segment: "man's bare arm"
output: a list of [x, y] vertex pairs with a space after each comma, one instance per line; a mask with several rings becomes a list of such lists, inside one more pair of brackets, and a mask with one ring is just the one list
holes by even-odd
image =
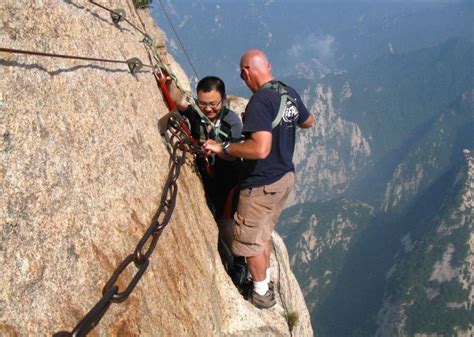
[[303, 128], [309, 128], [313, 126], [315, 122], [315, 118], [314, 117], [311, 113], [308, 118], [303, 122], [299, 124], [298, 123], [298, 127]]
[[[267, 131], [259, 131], [251, 134], [251, 137], [243, 142], [239, 143], [233, 143], [226, 149], [227, 155], [234, 157], [248, 159], [265, 159], [269, 154], [271, 149], [272, 141], [272, 133]], [[221, 156], [221, 157], [225, 155], [221, 145], [212, 140], [208, 140], [204, 145], [204, 149], [211, 152]]]
[[171, 98], [176, 105], [179, 111], [184, 111], [188, 108], [189, 104], [186, 99], [186, 98], [182, 93], [176, 86], [174, 82], [170, 76], [166, 76], [166, 84], [169, 90]]

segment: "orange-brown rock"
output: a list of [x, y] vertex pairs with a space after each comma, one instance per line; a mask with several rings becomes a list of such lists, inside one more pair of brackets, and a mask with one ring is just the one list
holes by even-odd
[[[169, 155], [157, 127], [158, 119], [168, 111], [149, 68], [144, 68], [133, 77], [125, 64], [83, 61], [12, 54], [0, 52], [1, 197], [0, 284], [0, 336], [46, 336], [62, 330], [70, 331], [101, 297], [101, 290], [119, 263], [133, 251], [155, 213], [169, 168]], [[289, 336], [285, 315], [286, 310], [297, 312], [301, 319], [293, 332], [295, 336], [311, 336], [312, 332], [304, 300], [288, 265], [285, 246], [277, 238], [279, 263], [274, 262], [274, 270], [280, 270], [282, 296], [274, 309], [260, 311], [241, 298], [223, 268], [217, 250], [217, 227], [206, 205], [201, 184], [189, 157], [178, 181], [179, 190], [176, 209], [150, 260], [150, 265], [128, 300], [119, 304], [112, 304], [90, 336]], [[124, 21], [114, 26], [108, 12], [87, 1], [72, 0], [68, 1], [45, 0], [23, 1], [6, 0], [0, 3], [0, 47], [121, 60], [137, 57], [148, 65], [152, 62], [140, 34]], [[146, 10], [135, 11], [131, 1], [103, 1], [99, 4], [112, 8], [123, 8], [132, 23], [146, 30], [156, 43], [163, 45], [165, 40]], [[184, 87], [189, 90], [189, 83], [181, 68], [168, 56], [168, 61]], [[122, 288], [137, 270], [131, 265], [117, 284]]]

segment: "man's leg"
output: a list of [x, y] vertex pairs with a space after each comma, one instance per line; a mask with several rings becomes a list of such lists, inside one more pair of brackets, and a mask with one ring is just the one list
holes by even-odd
[[[271, 215], [271, 219], [270, 223], [273, 225], [268, 233], [268, 230], [264, 237], [266, 241], [264, 243], [264, 253], [267, 259], [266, 279], [265, 280], [271, 290], [273, 291], [273, 283], [271, 280], [271, 261], [272, 243], [271, 236], [274, 227], [277, 223], [280, 215], [283, 209], [285, 203], [293, 187], [294, 183], [294, 172], [289, 172], [272, 187], [271, 186], [269, 190], [274, 189], [281, 191], [285, 191], [282, 196], [274, 205], [273, 210]], [[280, 187], [275, 187], [276, 184]]]
[[263, 252], [263, 254], [255, 256], [249, 257], [247, 257], [247, 262], [249, 269], [249, 271], [252, 276], [253, 281], [255, 282], [264, 281], [266, 277], [267, 262], [267, 258], [265, 254]]
[[264, 253], [266, 260], [266, 269], [270, 268], [271, 249], [271, 241], [269, 240], [265, 242], [264, 249]]
[[[263, 227], [271, 219], [272, 208], [266, 197], [262, 187], [241, 191], [237, 211], [234, 216], [236, 222], [234, 228], [234, 234], [232, 248], [233, 252], [237, 255], [246, 256], [248, 268], [253, 280], [253, 291], [249, 300], [259, 308], [274, 306], [275, 302], [273, 294], [268, 293], [268, 283], [266, 280], [266, 272], [268, 264], [268, 255], [265, 251], [265, 241], [261, 238], [264, 233]], [[255, 300], [255, 296], [260, 296], [258, 304]]]
[[266, 269], [266, 273], [265, 282], [268, 284], [269, 288], [272, 288], [272, 286], [270, 286], [271, 282], [271, 272], [270, 268], [271, 264], [270, 265], [271, 257], [271, 240], [265, 241], [264, 252], [266, 259], [266, 265], [267, 263]]
[[293, 173], [290, 173], [283, 178], [272, 184], [256, 188], [241, 191], [238, 207], [235, 217], [236, 223], [234, 229], [234, 235], [232, 249], [234, 253], [238, 255], [247, 256], [247, 263], [254, 282], [254, 290], [250, 301], [259, 308], [268, 308], [272, 306], [276, 303], [273, 291], [269, 291], [269, 283], [270, 279], [267, 271], [270, 266], [271, 244], [271, 234], [281, 212], [282, 208], [291, 188], [294, 178]]

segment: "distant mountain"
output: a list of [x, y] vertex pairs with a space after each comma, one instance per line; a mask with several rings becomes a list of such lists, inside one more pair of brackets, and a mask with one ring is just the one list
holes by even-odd
[[[474, 43], [464, 39], [452, 39], [433, 47], [400, 55], [383, 57], [354, 71], [328, 75], [315, 87], [310, 86], [304, 92], [307, 105], [315, 115], [318, 123], [315, 128], [301, 134], [295, 157], [299, 181], [296, 202], [301, 202], [333, 197], [343, 193], [354, 199], [359, 199], [378, 207], [387, 206], [393, 201], [383, 199], [391, 198], [389, 182], [397, 173], [397, 167], [415, 145], [425, 141], [426, 134], [437, 133], [440, 140], [444, 137], [455, 137], [459, 130], [465, 137], [450, 139], [448, 143], [438, 142], [445, 150], [443, 162], [449, 165], [455, 164], [446, 161], [452, 151], [457, 152], [461, 146], [468, 147], [473, 143], [468, 131], [473, 119], [472, 108], [468, 103], [455, 117], [441, 116], [451, 110], [450, 105], [472, 91], [474, 74], [472, 64]], [[448, 167], [442, 165], [424, 173], [424, 177], [429, 180]], [[444, 120], [452, 124], [443, 128]], [[418, 161], [411, 160], [412, 165]], [[449, 129], [452, 136], [447, 135]]]
[[474, 43], [468, 40], [458, 38], [448, 40], [431, 47], [400, 55], [384, 56], [351, 72], [341, 75], [332, 75], [323, 80], [323, 84], [332, 86], [334, 92], [339, 93], [338, 98], [344, 95], [350, 89], [351, 95], [346, 99], [335, 100], [335, 107], [342, 117], [359, 125], [362, 131], [371, 141], [374, 156], [379, 157], [390, 151], [400, 148], [409, 137], [413, 138], [422, 131], [425, 124], [444, 111], [450, 103], [473, 86], [474, 71], [472, 65], [474, 54]]
[[461, 162], [464, 158], [461, 154], [463, 149], [474, 149], [474, 87], [456, 99], [419, 137], [409, 150], [405, 152], [395, 169], [390, 179], [387, 183], [382, 206], [385, 211], [397, 209], [407, 204], [431, 186], [436, 180]]
[[[313, 89], [309, 88], [303, 93], [319, 123], [314, 129], [301, 132], [296, 156], [299, 182], [295, 199], [300, 203], [284, 211], [279, 229], [287, 242], [294, 271], [304, 291], [311, 313], [316, 336], [412, 336], [418, 333], [467, 336], [472, 321], [473, 257], [473, 161], [469, 151], [474, 150], [474, 89], [472, 81], [472, 68], [467, 60], [472, 53], [472, 42], [456, 38], [432, 48], [392, 57], [390, 66], [384, 70], [382, 59], [364, 66], [364, 72], [330, 75]], [[355, 74], [368, 74], [363, 82]], [[351, 195], [353, 199], [341, 198], [336, 195]], [[377, 83], [385, 83], [377, 92]]]
[[417, 333], [466, 336], [471, 336], [474, 328], [474, 243], [473, 239], [474, 235], [474, 157], [469, 150], [465, 150], [465, 161], [457, 168], [440, 178], [446, 187], [439, 209], [431, 213], [425, 213], [421, 217], [419, 208], [433, 202], [432, 191], [423, 194], [407, 214], [407, 222], [404, 227], [406, 232], [401, 241], [403, 245], [394, 257], [391, 267], [386, 274], [387, 286], [384, 295], [383, 305], [377, 316], [378, 329], [376, 336], [394, 336], [397, 331], [399, 335], [413, 335]]
[[369, 205], [343, 199], [336, 199], [293, 206], [284, 211], [279, 229], [288, 245], [292, 267], [303, 290], [310, 310], [315, 335], [319, 337], [334, 336], [410, 336], [428, 334], [468, 336], [473, 327], [474, 273], [472, 266], [474, 259], [473, 229], [474, 156], [466, 149], [463, 162], [439, 178], [430, 190], [424, 192], [406, 213], [395, 218], [377, 215]]
[[292, 270], [298, 278], [306, 300], [311, 311], [316, 312], [320, 304], [332, 290], [345, 263], [349, 249], [354, 242], [360, 238], [360, 234], [369, 223], [373, 215], [373, 209], [367, 205], [340, 198], [336, 199], [296, 205], [285, 210], [282, 215], [280, 221], [281, 234], [289, 248], [288, 252], [291, 257]]
[[[296, 76], [316, 81], [325, 75], [338, 69], [353, 70], [384, 55], [405, 53], [434, 45], [440, 41], [459, 36], [473, 40], [471, 24], [474, 20], [472, 1], [331, 1], [241, 0], [237, 1], [221, 0], [163, 0], [153, 2], [152, 15], [167, 34], [169, 48], [191, 77], [194, 73], [170, 25], [163, 9], [163, 5], [200, 77], [210, 74], [220, 76], [227, 82], [230, 94], [241, 93], [242, 82], [239, 77], [238, 65], [241, 54], [248, 48], [259, 48], [267, 51], [273, 64], [274, 74], [278, 77]], [[244, 91], [245, 98], [250, 94]]]
[[[311, 129], [298, 132], [298, 141], [295, 149], [294, 160], [296, 166], [297, 178], [296, 192], [293, 202], [298, 203], [333, 197], [341, 194], [346, 191], [347, 187], [371, 161], [371, 150], [369, 141], [362, 133], [358, 125], [343, 118], [334, 106], [335, 97], [331, 87], [325, 87], [319, 83], [313, 90], [312, 86], [301, 92], [303, 100], [307, 102], [307, 106], [316, 119], [316, 125]], [[339, 95], [344, 96], [343, 91]]]

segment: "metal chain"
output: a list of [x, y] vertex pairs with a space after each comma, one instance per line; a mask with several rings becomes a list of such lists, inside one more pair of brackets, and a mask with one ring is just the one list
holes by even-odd
[[[167, 130], [171, 136], [166, 136], [170, 150], [170, 168], [167, 179], [164, 185], [159, 206], [151, 221], [150, 225], [138, 243], [134, 251], [130, 254], [120, 263], [107, 282], [102, 290], [102, 297], [77, 324], [72, 331], [62, 331], [55, 333], [53, 337], [80, 337], [85, 336], [96, 327], [112, 303], [121, 303], [127, 300], [149, 266], [149, 259], [154, 250], [161, 235], [168, 224], [175, 209], [178, 189], [177, 182], [181, 169], [185, 162], [187, 152], [199, 157], [206, 154], [191, 135], [184, 117], [174, 110], [168, 121]], [[105, 59], [23, 50], [4, 48], [0, 48], [1, 52], [85, 60], [128, 64], [132, 74], [142, 66], [155, 68], [154, 66], [143, 64], [137, 57], [126, 61]], [[89, 2], [111, 12], [114, 24], [124, 20], [144, 36], [143, 42], [150, 50], [160, 67], [164, 65], [153, 41], [146, 32], [142, 31], [125, 18], [125, 12], [121, 10], [111, 10], [91, 0]], [[135, 274], [123, 291], [115, 284], [124, 272], [133, 262], [137, 270]]]
[[[129, 296], [145, 272], [149, 264], [149, 259], [155, 248], [160, 237], [171, 218], [174, 208], [175, 210], [178, 189], [177, 182], [181, 168], [186, 160], [186, 153], [200, 154], [203, 151], [197, 147], [189, 137], [188, 133], [182, 128], [183, 118], [179, 113], [173, 112], [168, 122], [169, 142], [172, 148], [171, 155], [171, 166], [163, 190], [159, 206], [151, 221], [150, 225], [138, 243], [133, 253], [127, 256], [119, 265], [106, 283], [102, 291], [102, 297], [96, 304], [82, 319], [71, 332], [65, 331], [61, 331], [54, 334], [53, 337], [78, 337], [87, 335], [99, 322], [112, 303], [120, 303], [125, 301]], [[137, 269], [134, 276], [124, 290], [120, 291], [116, 283], [119, 278], [127, 267], [133, 263]]]

